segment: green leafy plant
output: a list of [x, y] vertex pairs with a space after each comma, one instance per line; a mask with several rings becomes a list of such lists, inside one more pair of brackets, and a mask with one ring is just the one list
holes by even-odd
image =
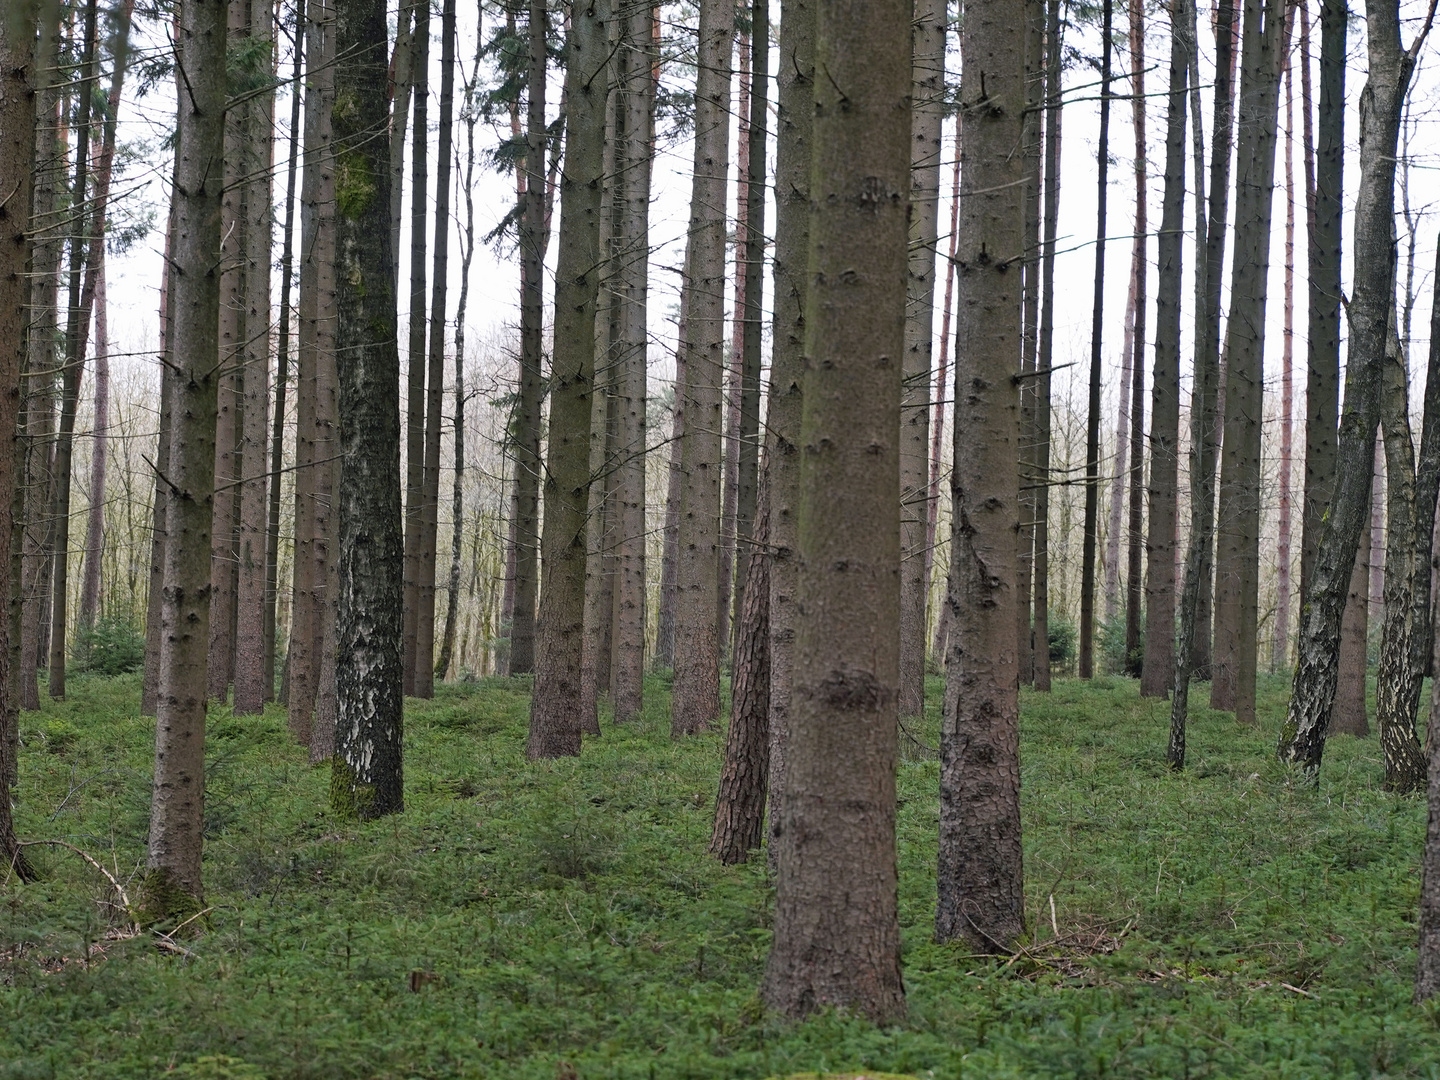
[[128, 619], [117, 616], [106, 615], [90, 626], [81, 625], [74, 637], [71, 660], [75, 671], [106, 676], [124, 675], [140, 670], [144, 665], [145, 642], [143, 631]]

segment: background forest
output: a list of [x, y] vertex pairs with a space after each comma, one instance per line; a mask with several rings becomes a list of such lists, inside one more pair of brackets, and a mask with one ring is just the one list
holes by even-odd
[[702, 0], [698, 3], [410, 0], [14, 0], [0, 20], [0, 390], [4, 624], [0, 710], [2, 1076], [733, 1076], [872, 1067], [919, 1075], [1432, 1075], [1440, 981], [1440, 741], [1428, 737], [1440, 491], [1440, 262], [1433, 207], [1434, 0], [1082, 2], [1078, 0]]

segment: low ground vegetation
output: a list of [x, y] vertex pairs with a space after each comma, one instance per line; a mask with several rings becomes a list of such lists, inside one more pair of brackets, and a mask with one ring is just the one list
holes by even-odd
[[[207, 915], [171, 939], [127, 931], [112, 888], [95, 868], [64, 847], [29, 847], [43, 879], [0, 891], [0, 1078], [333, 1078], [758, 1078], [802, 1072], [876, 1069], [920, 1077], [1440, 1077], [1440, 1012], [1410, 1004], [1424, 804], [1383, 794], [1377, 740], [1333, 739], [1319, 790], [1296, 788], [1273, 758], [1286, 684], [1262, 681], [1261, 724], [1250, 730], [1200, 708], [1193, 713], [1190, 770], [1175, 777], [1163, 765], [1168, 704], [1141, 700], [1132, 681], [1058, 682], [1054, 695], [1024, 697], [1022, 756], [1029, 937], [1020, 951], [997, 962], [933, 943], [938, 764], [924, 747], [937, 745], [939, 680], [931, 679], [931, 711], [900, 763], [901, 914], [909, 1020], [886, 1030], [830, 1013], [793, 1026], [767, 1018], [755, 995], [769, 942], [771, 891], [763, 860], [724, 868], [705, 855], [723, 737], [670, 740], [666, 683], [651, 679], [642, 720], [588, 742], [581, 759], [534, 763], [523, 758], [529, 683], [516, 679], [443, 686], [434, 701], [408, 703], [405, 814], [369, 824], [340, 823], [327, 809], [328, 770], [310, 769], [277, 710], [248, 719], [212, 710], [207, 754]], [[60, 840], [88, 852], [124, 886], [143, 862], [154, 722], [138, 715], [139, 677], [73, 679], [69, 700], [23, 716], [19, 824], [24, 840]]]

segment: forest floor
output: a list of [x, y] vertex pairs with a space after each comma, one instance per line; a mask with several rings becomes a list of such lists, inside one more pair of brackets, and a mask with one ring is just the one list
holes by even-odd
[[[1382, 794], [1378, 739], [1332, 741], [1318, 790], [1293, 786], [1273, 755], [1287, 683], [1263, 680], [1260, 726], [1242, 729], [1228, 715], [1193, 710], [1189, 770], [1175, 777], [1163, 767], [1169, 705], [1140, 699], [1131, 680], [1066, 681], [1023, 700], [1023, 798], [1029, 940], [1017, 956], [996, 961], [932, 942], [939, 763], [913, 743], [899, 769], [900, 911], [909, 1020], [888, 1029], [830, 1013], [794, 1026], [766, 1016], [755, 995], [768, 947], [772, 896], [764, 861], [727, 869], [706, 856], [723, 737], [670, 741], [667, 684], [651, 680], [644, 720], [587, 741], [581, 759], [539, 764], [523, 759], [528, 683], [494, 679], [440, 688], [435, 701], [407, 703], [405, 814], [366, 825], [338, 822], [327, 809], [328, 770], [310, 768], [276, 708], [249, 719], [213, 709], [207, 747], [206, 929], [161, 949], [155, 937], [119, 934], [108, 885], [90, 864], [61, 847], [28, 848], [44, 875], [37, 884], [0, 887], [0, 1078], [496, 1078], [502, 1080], [759, 1078], [798, 1072], [878, 1069], [920, 1077], [1440, 1077], [1440, 1011], [1411, 1006], [1424, 803]], [[128, 881], [144, 858], [154, 721], [138, 715], [139, 678], [71, 680], [71, 700], [23, 716], [18, 825], [24, 840], [63, 839]], [[940, 683], [931, 679], [931, 715], [915, 735], [936, 745]]]

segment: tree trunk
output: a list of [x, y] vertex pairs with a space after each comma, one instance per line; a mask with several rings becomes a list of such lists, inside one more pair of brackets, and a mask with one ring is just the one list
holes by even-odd
[[1087, 415], [1085, 508], [1078, 658], [1080, 678], [1092, 678], [1094, 673], [1094, 631], [1099, 482], [1099, 437], [1104, 313], [1103, 290], [1106, 244], [1111, 83], [1113, 0], [1103, 0], [1100, 120], [1097, 165], [1097, 215]]
[[[0, 383], [7, 391], [0, 395], [0, 431], [13, 432], [20, 417], [21, 396], [17, 393], [27, 364], [27, 310], [31, 292], [28, 274], [33, 267], [33, 244], [29, 214], [37, 138], [37, 102], [45, 101], [35, 85], [41, 76], [37, 62], [48, 57], [48, 33], [37, 42], [37, 8], [29, 8], [0, 20], [0, 152], [19, 167], [7, 171], [10, 198], [0, 207], [0, 230], [7, 242], [0, 249], [0, 357]], [[7, 656], [6, 675], [0, 682], [5, 697], [0, 703], [0, 858], [4, 859], [7, 878], [12, 872], [25, 882], [34, 876], [14, 833], [11, 790], [17, 773], [19, 703], [12, 697], [18, 681], [14, 678], [12, 636], [17, 623], [13, 611], [7, 619], [3, 655]], [[16, 439], [0, 438], [0, 492], [16, 491]], [[0, 595], [10, 598], [15, 560], [7, 555], [0, 564]], [[11, 509], [0, 513], [0, 535], [13, 540], [13, 508], [22, 501], [6, 499], [0, 505]]]
[[1288, 6], [1273, 0], [1245, 0], [1240, 95], [1242, 106], [1237, 142], [1236, 241], [1226, 333], [1225, 413], [1219, 499], [1215, 588], [1215, 647], [1211, 708], [1233, 711], [1239, 723], [1255, 722], [1259, 564], [1261, 429], [1263, 417], [1263, 361], [1280, 70], [1288, 38]]
[[1308, 293], [1306, 423], [1306, 456], [1303, 512], [1300, 601], [1303, 608], [1309, 597], [1309, 585], [1336, 479], [1336, 445], [1339, 402], [1341, 271], [1346, 53], [1349, 12], [1347, 0], [1321, 0], [1320, 93], [1317, 129], [1318, 145], [1311, 135], [1311, 121], [1308, 4], [1301, 7], [1302, 94], [1304, 110], [1304, 153], [1306, 173]]
[[1034, 688], [1046, 692], [1052, 690], [1049, 648], [1049, 495], [1051, 482], [1051, 402], [1054, 320], [1054, 259], [1058, 225], [1063, 72], [1060, 7], [1061, 0], [1048, 0], [1045, 46], [1045, 141], [1043, 171], [1044, 230], [1041, 266], [1041, 311], [1037, 342], [1037, 366], [1034, 463], [1035, 511], [1033, 608]]
[[[88, 338], [93, 285], [82, 288], [82, 276], [87, 277], [85, 259], [90, 237], [102, 234], [91, 232], [89, 206], [94, 198], [97, 228], [103, 224], [103, 201], [89, 185], [88, 173], [91, 119], [91, 94], [79, 94], [74, 181], [71, 196], [73, 237], [71, 241], [68, 274], [69, 299], [60, 414], [54, 460], [54, 484], [49, 660], [49, 695], [54, 700], [63, 700], [66, 694], [65, 677], [66, 672], [71, 469], [74, 427]], [[98, 78], [97, 1], [88, 0], [84, 13], [83, 53], [80, 65], [83, 84], [92, 87]]]
[[935, 279], [945, 69], [946, 11], [944, 0], [915, 0], [912, 30], [913, 110], [911, 141], [910, 236], [900, 448], [901, 532], [900, 716], [923, 717], [925, 684], [927, 583], [925, 560], [929, 458], [930, 379], [934, 333]]
[[1336, 682], [1336, 657], [1343, 601], [1370, 495], [1369, 460], [1380, 410], [1382, 365], [1393, 306], [1394, 261], [1393, 226], [1395, 163], [1401, 108], [1415, 63], [1415, 53], [1402, 49], [1396, 0], [1367, 0], [1369, 76], [1361, 98], [1361, 177], [1355, 205], [1354, 278], [1350, 303], [1345, 402], [1340, 428], [1335, 487], [1301, 619], [1298, 662], [1290, 704], [1278, 751], [1281, 760], [1300, 765], [1310, 778], [1318, 775]]
[[546, 139], [545, 115], [548, 11], [545, 0], [530, 0], [528, 37], [529, 51], [525, 171], [526, 179], [521, 226], [521, 345], [519, 395], [515, 420], [514, 454], [516, 463], [517, 500], [513, 613], [511, 618], [509, 673], [513, 675], [535, 671], [534, 633], [539, 529], [540, 441], [542, 396], [543, 290], [546, 230], [545, 217], [544, 158]]
[[1184, 243], [1183, 228], [1186, 170], [1185, 132], [1187, 115], [1188, 74], [1195, 49], [1193, 0], [1172, 0], [1171, 13], [1172, 34], [1167, 106], [1166, 149], [1162, 218], [1157, 243], [1158, 266], [1150, 444], [1149, 529], [1146, 546], [1148, 561], [1145, 585], [1146, 627], [1140, 694], [1146, 697], [1166, 697], [1173, 683], [1175, 668], [1175, 558], [1177, 542], [1177, 509], [1180, 387], [1181, 306]]
[[[386, 28], [384, 0], [342, 0], [336, 6], [335, 100], [332, 123], [338, 169], [336, 209], [337, 358], [340, 428], [338, 623], [335, 630], [337, 714], [330, 803], [337, 814], [369, 819], [403, 809], [402, 762], [403, 662], [403, 542], [400, 499], [399, 362], [395, 329], [395, 263], [390, 244], [388, 123], [385, 53]], [[357, 178], [369, 174], [370, 190]]]
[[673, 405], [668, 463], [666, 507], [663, 538], [659, 609], [657, 615], [656, 662], [658, 667], [673, 669], [675, 661], [675, 610], [677, 598], [677, 576], [680, 496], [683, 479], [680, 460], [684, 426], [683, 404], [685, 341], [688, 330], [683, 305], [677, 326], [679, 344], [675, 357], [675, 376], [672, 386]]
[[[850, 5], [821, 0], [815, 25], [816, 67], [830, 77], [815, 84], [812, 229], [805, 341], [811, 364], [806, 373], [801, 461], [795, 664], [774, 932], [762, 993], [769, 1007], [792, 1017], [835, 1006], [884, 1023], [904, 1016], [897, 906], [895, 767], [898, 718], [900, 565], [899, 484], [901, 366], [874, 360], [902, 355], [904, 331], [912, 85], [909, 0]], [[1004, 628], [1013, 643], [1013, 610]], [[1013, 532], [1004, 538], [1013, 554]]]
[[1277, 530], [1277, 598], [1271, 660], [1271, 673], [1282, 671], [1288, 663], [1291, 595], [1291, 495], [1293, 384], [1294, 244], [1295, 207], [1293, 159], [1293, 83], [1292, 66], [1287, 56], [1284, 65], [1285, 110], [1284, 114], [1286, 218], [1285, 235], [1279, 475], [1279, 504]]
[[750, 852], [759, 848], [763, 840], [766, 787], [769, 764], [769, 619], [768, 484], [762, 472], [758, 504], [759, 512], [753, 534], [755, 549], [748, 562], [732, 664], [732, 707], [709, 852], [729, 866], [746, 861]]
[[227, 19], [223, 0], [191, 0], [176, 15], [178, 124], [173, 265], [170, 336], [175, 368], [162, 619], [161, 655], [153, 787], [146, 868], [140, 905], [152, 921], [169, 918], [202, 906], [201, 860], [203, 839], [204, 751], [211, 587], [211, 537], [217, 412], [220, 281], [211, 271], [221, 242]]
[[678, 736], [710, 730], [719, 715], [718, 583], [721, 450], [719, 436], [723, 421], [722, 382], [724, 338], [725, 189], [728, 170], [728, 131], [731, 46], [733, 42], [733, 0], [701, 0], [695, 118], [694, 161], [684, 287], [688, 295], [684, 403], [686, 422], [682, 445], [682, 485], [678, 539], [676, 635], [686, 646], [677, 653], [672, 698], [672, 733]]
[[1344, 606], [1338, 646], [1336, 691], [1328, 728], [1329, 734], [1348, 734], [1365, 738], [1370, 733], [1367, 715], [1368, 615], [1369, 609], [1368, 592], [1370, 544], [1362, 543], [1357, 551]]
[[95, 347], [94, 411], [87, 523], [78, 624], [83, 628], [93, 627], [99, 615], [101, 602], [102, 568], [105, 543], [105, 502], [110, 374], [108, 347], [108, 321], [104, 245], [98, 248], [99, 262], [94, 302]]
[[[280, 484], [278, 474], [271, 478], [267, 469], [268, 454], [271, 301], [272, 191], [274, 104], [273, 89], [249, 101], [243, 162], [246, 178], [246, 336], [244, 344], [244, 402], [239, 494], [240, 498], [234, 703], [235, 714], [261, 714], [274, 675], [265, 666], [265, 636], [267, 583], [268, 483]], [[271, 0], [251, 0], [251, 40], [258, 40], [266, 76], [270, 73], [274, 26]]]
[[1019, 710], [1015, 645], [1015, 531], [1018, 519], [1018, 393], [1011, 377], [1022, 332], [1020, 280], [995, 253], [1023, 251], [1025, 162], [1022, 155], [1006, 151], [1022, 138], [1027, 88], [1021, 61], [1026, 30], [1021, 3], [995, 4], [969, 23], [962, 47], [961, 109], [964, 120], [959, 266], [960, 297], [956, 343], [957, 387], [968, 388], [956, 401], [949, 603], [954, 619], [947, 656], [945, 702], [941, 733], [941, 797], [936, 935], [939, 940], [962, 939], [973, 951], [1006, 952], [1025, 929], [1019, 793]]
[[[1414, 996], [1417, 1003], [1430, 999], [1440, 992], [1440, 738], [1428, 738], [1427, 832], [1423, 851], [1419, 913], [1419, 944]], [[1431, 716], [1440, 716], [1440, 680], [1432, 685]]]
[[1129, 470], [1129, 517], [1128, 521], [1124, 669], [1129, 676], [1140, 677], [1143, 658], [1141, 639], [1144, 524], [1144, 398], [1147, 314], [1148, 310], [1148, 180], [1145, 93], [1144, 14], [1141, 0], [1130, 0], [1131, 103], [1135, 142], [1135, 234], [1132, 251], [1133, 322], [1131, 326], [1133, 357]]
[[[277, 649], [277, 612], [279, 588], [279, 554], [281, 507], [281, 476], [283, 464], [287, 393], [290, 375], [291, 295], [294, 259], [293, 232], [298, 156], [301, 139], [301, 95], [297, 90], [291, 94], [290, 142], [287, 172], [281, 263], [281, 277], [274, 412], [272, 426], [266, 552], [266, 596], [264, 620], [264, 656], [261, 667], [265, 701], [274, 699]], [[305, 9], [307, 0], [296, 0], [296, 31], [293, 42], [295, 87], [299, 87], [303, 72]]]
[[815, 56], [815, 0], [782, 0], [777, 87], [776, 231], [773, 263], [774, 301], [771, 383], [767, 414], [767, 460], [770, 551], [769, 649], [770, 665], [768, 800], [771, 808], [769, 858], [773, 871], [778, 863], [782, 837], [796, 634], [801, 430], [805, 357], [805, 308], [808, 285], [809, 209]]
[[[1411, 639], [1409, 663], [1412, 671], [1412, 696], [1407, 705], [1409, 724], [1414, 724], [1418, 708], [1421, 685], [1433, 655], [1432, 579], [1434, 572], [1434, 530], [1437, 502], [1440, 498], [1440, 273], [1436, 274], [1432, 295], [1431, 332], [1423, 406], [1421, 443], [1416, 470], [1416, 548], [1413, 566], [1412, 607], [1414, 624]], [[1437, 270], [1440, 270], [1440, 250], [1437, 250]]]
[[627, 8], [616, 7], [616, 18], [621, 20], [615, 112], [617, 127], [616, 155], [624, 161], [614, 196], [621, 201], [622, 234], [617, 238], [620, 257], [613, 284], [621, 303], [616, 371], [618, 434], [614, 509], [617, 525], [612, 670], [614, 717], [620, 723], [638, 718], [643, 708], [647, 598], [646, 579], [646, 471], [648, 438], [647, 405], [649, 208], [654, 118], [652, 12], [647, 4], [632, 4]]
[[[401, 240], [405, 144], [414, 75], [414, 44], [413, 23], [418, 2], [402, 0], [397, 5], [397, 27], [390, 74], [391, 100], [390, 155], [391, 181], [391, 221], [392, 251], [399, 253]], [[505, 8], [513, 32], [513, 4], [506, 3]], [[296, 0], [302, 10], [305, 0]]]
[[442, 12], [442, 44], [438, 166], [433, 217], [434, 259], [426, 387], [419, 537], [416, 552], [417, 590], [410, 693], [423, 699], [434, 698], [434, 644], [444, 372], [452, 168], [456, 27], [455, 0], [445, 0]]
[[595, 323], [601, 261], [600, 224], [610, 47], [606, 36], [611, 6], [603, 2], [572, 10], [566, 46], [567, 137], [561, 183], [561, 225], [556, 277], [556, 323], [550, 387], [551, 403], [544, 497], [543, 584], [540, 597], [536, 674], [526, 754], [531, 759], [578, 755], [581, 743], [581, 676], [584, 630], [587, 517], [590, 485], [590, 431], [596, 348]]

